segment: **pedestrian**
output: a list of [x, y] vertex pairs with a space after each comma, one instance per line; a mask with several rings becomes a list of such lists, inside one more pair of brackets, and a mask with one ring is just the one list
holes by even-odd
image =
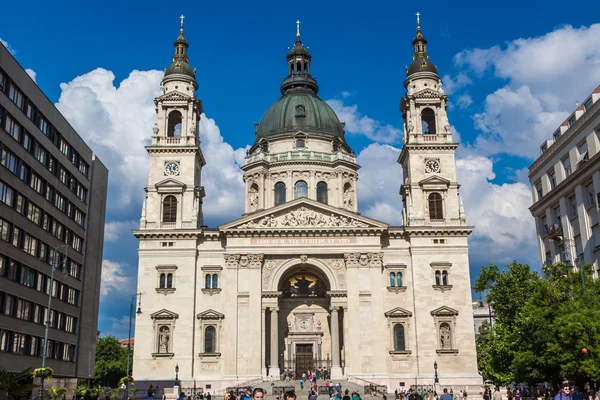
[[[261, 388], [255, 388], [251, 393], [251, 399], [254, 400], [263, 400], [265, 395], [265, 391]], [[251, 390], [248, 387], [247, 392]]]
[[[304, 383], [304, 379], [302, 376], [299, 381], [301, 391], [302, 389], [303, 391]], [[304, 374], [303, 375], [304, 377]]]
[[495, 386], [495, 388], [494, 392], [492, 396], [492, 400], [502, 400], [502, 395], [500, 391], [498, 386]]
[[441, 395], [440, 400], [452, 400], [452, 396], [449, 394], [448, 393], [448, 389], [446, 388], [443, 389], [443, 394]]
[[[518, 387], [515, 391], [514, 396], [514, 400], [521, 400], [522, 394], [521, 396], [521, 392], [519, 388]], [[581, 400], [583, 400], [582, 398]]]
[[[210, 392], [208, 392], [206, 396], [206, 400], [211, 400], [212, 396]], [[163, 400], [165, 400], [164, 398]]]
[[185, 400], [185, 394], [184, 392], [180, 392], [180, 394], [177, 400]]
[[344, 393], [344, 395], [342, 399], [343, 400], [351, 400], [351, 397], [349, 395], [349, 391], [347, 388]]
[[572, 400], [571, 389], [570, 383], [568, 381], [564, 381], [561, 386], [562, 390], [558, 392], [554, 398], [554, 400]]
[[581, 391], [578, 386], [573, 387], [572, 398], [574, 400], [584, 400], [585, 398], [585, 396]]
[[310, 391], [309, 398], [309, 400], [317, 400], [318, 398], [318, 393], [317, 395], [314, 391]]

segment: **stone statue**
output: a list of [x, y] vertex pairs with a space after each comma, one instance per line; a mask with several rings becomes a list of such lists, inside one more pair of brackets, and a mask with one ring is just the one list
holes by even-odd
[[170, 334], [170, 330], [168, 327], [164, 326], [160, 328], [159, 333], [159, 353], [168, 353], [169, 351]]
[[441, 348], [444, 349], [451, 349], [451, 345], [450, 334], [451, 336], [450, 328], [447, 324], [443, 324], [440, 328], [440, 338]]
[[258, 207], [258, 201], [259, 197], [257, 192], [253, 190], [251, 190], [249, 194], [249, 197], [250, 211], [256, 211], [256, 210]]
[[353, 203], [352, 194], [353, 192], [350, 186], [348, 188], [344, 190], [343, 199], [344, 207], [348, 208], [352, 208], [353, 207]]

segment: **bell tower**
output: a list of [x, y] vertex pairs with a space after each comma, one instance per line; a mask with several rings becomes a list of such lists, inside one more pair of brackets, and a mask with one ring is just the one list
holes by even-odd
[[140, 223], [140, 229], [194, 229], [202, 226], [202, 200], [205, 195], [201, 182], [201, 170], [205, 163], [198, 136], [200, 119], [202, 111], [202, 102], [196, 98], [195, 92], [198, 88], [195, 69], [190, 66], [187, 51], [188, 45], [184, 33], [184, 16], [181, 16], [181, 24], [179, 34], [174, 44], [175, 52], [172, 62], [166, 69], [160, 88], [160, 94], [155, 100], [156, 118], [150, 145], [145, 147], [150, 157], [149, 170], [149, 178]]
[[420, 14], [417, 12], [417, 33], [412, 43], [414, 50], [413, 61], [406, 69], [406, 77], [404, 85], [407, 91], [405, 97], [401, 99], [400, 108], [404, 121], [404, 145], [398, 160], [403, 169], [404, 179], [400, 193], [403, 200], [403, 226], [450, 226], [467, 225], [461, 200], [459, 196], [459, 186], [456, 178], [455, 151], [458, 146], [453, 140], [446, 111], [448, 98], [443, 92], [441, 80], [436, 67], [430, 60], [427, 51], [427, 42], [420, 28]]

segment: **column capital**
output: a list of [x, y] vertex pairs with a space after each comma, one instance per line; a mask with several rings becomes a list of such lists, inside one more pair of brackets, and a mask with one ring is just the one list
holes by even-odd
[[330, 306], [330, 311], [333, 312], [337, 312], [335, 313], [339, 312], [339, 306]]
[[279, 311], [279, 307], [269, 307], [271, 312], [273, 312], [277, 313]]

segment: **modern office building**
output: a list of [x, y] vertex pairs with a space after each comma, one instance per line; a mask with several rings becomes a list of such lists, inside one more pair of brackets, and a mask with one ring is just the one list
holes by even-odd
[[[108, 172], [107, 168], [96, 158], [92, 151], [4, 46], [0, 46], [0, 365], [12, 371], [41, 366], [46, 308], [50, 292], [52, 299], [49, 316], [50, 326], [47, 345], [47, 366], [53, 368], [56, 377], [68, 378], [92, 376], [96, 343]], [[49, 287], [53, 258], [57, 266], [54, 286]]]
[[541, 263], [547, 265], [562, 261], [577, 268], [582, 265], [594, 264], [594, 275], [598, 274], [598, 260], [600, 256], [600, 217], [598, 209], [600, 188], [600, 88], [599, 85], [557, 129], [549, 140], [545, 141], [541, 146], [541, 155], [529, 168], [529, 176], [532, 189], [533, 205], [529, 208], [535, 218]]

